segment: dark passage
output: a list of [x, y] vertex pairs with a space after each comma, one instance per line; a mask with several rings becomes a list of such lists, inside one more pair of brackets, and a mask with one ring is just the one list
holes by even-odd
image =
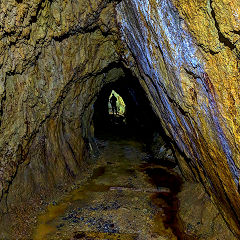
[[[138, 81], [130, 74], [126, 72], [126, 77], [105, 86], [99, 94], [94, 106], [94, 113], [93, 117], [96, 145], [99, 151], [99, 156], [92, 159], [89, 163], [88, 169], [93, 170], [85, 182], [77, 185], [75, 189], [62, 198], [59, 202], [48, 208], [47, 212], [39, 218], [39, 223], [34, 235], [34, 240], [53, 239], [98, 239], [132, 240], [183, 239], [192, 239], [184, 233], [178, 217], [179, 204], [177, 195], [181, 188], [182, 180], [176, 169], [176, 162], [168, 141], [162, 130], [145, 94]], [[110, 101], [113, 91], [117, 99], [125, 103], [124, 110], [116, 104], [117, 109], [112, 109]]]
[[[144, 140], [146, 142], [151, 141], [154, 132], [163, 132], [159, 127], [159, 121], [153, 111], [150, 105], [146, 95], [139, 83], [138, 79], [137, 79], [128, 72], [126, 70], [126, 77], [118, 80], [115, 82], [110, 83], [103, 88], [99, 94], [97, 100], [94, 105], [94, 114], [93, 118], [95, 131], [95, 136], [98, 138], [118, 138], [127, 137]], [[125, 104], [125, 110], [124, 115], [120, 114], [109, 114], [109, 97], [113, 90], [122, 97]]]
[[[166, 153], [160, 154], [156, 153], [162, 146], [166, 146], [166, 149], [170, 150], [170, 143], [149, 103], [149, 101], [138, 80], [128, 73], [124, 79], [120, 79], [116, 82], [109, 84], [102, 89], [95, 104], [94, 113], [94, 118], [95, 134], [96, 138], [106, 141], [114, 141], [120, 143], [126, 139], [141, 142], [143, 149], [147, 154], [147, 157], [143, 159], [142, 164], [138, 166], [147, 177], [148, 181], [160, 191], [150, 195], [149, 204], [161, 209], [155, 216], [156, 225], [154, 231], [160, 234], [163, 231], [161, 223], [163, 222], [166, 229], [170, 228], [177, 239], [195, 239], [185, 234], [178, 215], [178, 209], [179, 205], [177, 197], [178, 192], [181, 190], [182, 178], [171, 169], [178, 167], [173, 153], [169, 159]], [[113, 90], [122, 97], [126, 106], [124, 116], [115, 114], [109, 114], [109, 96]], [[170, 233], [169, 239], [172, 239], [172, 237]], [[161, 189], [168, 190], [162, 192]]]

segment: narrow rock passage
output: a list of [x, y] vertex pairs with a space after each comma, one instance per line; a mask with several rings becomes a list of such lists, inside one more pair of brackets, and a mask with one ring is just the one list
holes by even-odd
[[124, 239], [128, 240], [135, 239], [141, 239], [145, 240], [156, 239], [184, 239], [179, 237], [181, 234], [176, 217], [178, 206], [176, 195], [179, 190], [181, 183], [176, 173], [164, 167], [150, 163], [148, 154], [144, 150], [144, 145], [136, 141], [128, 140], [124, 140], [118, 141], [110, 140], [101, 142], [102, 148], [103, 149], [92, 175], [84, 185], [80, 186], [64, 197], [57, 203], [52, 204], [45, 213], [39, 217], [38, 225], [34, 232], [34, 240], [53, 239]]

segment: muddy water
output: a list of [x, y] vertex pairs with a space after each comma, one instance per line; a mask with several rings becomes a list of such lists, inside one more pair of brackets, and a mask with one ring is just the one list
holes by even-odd
[[56, 203], [49, 205], [44, 214], [39, 217], [38, 224], [34, 230], [33, 239], [37, 240], [54, 239], [124, 239], [128, 240], [135, 239], [143, 240], [172, 239], [191, 239], [185, 235], [181, 229], [181, 225], [177, 218], [178, 202], [176, 195], [180, 189], [181, 184], [181, 180], [174, 171], [156, 164], [150, 163], [144, 159], [148, 159], [142, 144], [135, 141], [105, 141], [105, 146], [99, 159], [96, 163], [96, 167], [92, 175], [85, 183], [66, 195]]

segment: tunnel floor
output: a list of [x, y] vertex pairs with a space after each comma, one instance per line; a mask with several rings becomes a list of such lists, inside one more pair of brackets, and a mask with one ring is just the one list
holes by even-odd
[[149, 155], [146, 153], [144, 144], [134, 140], [118, 140], [119, 141], [111, 140], [98, 142], [102, 149], [101, 154], [91, 177], [82, 185], [63, 197], [60, 201], [49, 206], [47, 211], [43, 215], [39, 216], [38, 224], [34, 232], [34, 240], [53, 239], [123, 239], [127, 240], [136, 239], [148, 240], [155, 239], [189, 239], [180, 237], [181, 233], [180, 226], [177, 221], [178, 201], [176, 195], [181, 184], [181, 180], [173, 170], [149, 162]]

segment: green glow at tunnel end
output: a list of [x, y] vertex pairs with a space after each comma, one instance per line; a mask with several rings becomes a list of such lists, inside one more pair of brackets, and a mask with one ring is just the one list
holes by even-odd
[[123, 100], [123, 98], [115, 91], [113, 89], [109, 97], [108, 106], [108, 110], [109, 114], [113, 114], [111, 105], [110, 100], [113, 94], [114, 94], [117, 99], [116, 105], [117, 107], [118, 115], [124, 116], [126, 108], [126, 106]]

